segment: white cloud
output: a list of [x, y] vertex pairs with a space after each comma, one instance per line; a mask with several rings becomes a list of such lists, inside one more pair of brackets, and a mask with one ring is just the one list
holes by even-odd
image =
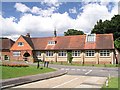
[[16, 3], [14, 7], [15, 7], [17, 11], [19, 11], [23, 13], [30, 11], [30, 7], [29, 9], [25, 4], [20, 3]]
[[76, 8], [74, 7], [71, 9], [69, 9], [69, 13], [77, 13]]
[[[24, 12], [23, 16], [21, 16], [19, 21], [17, 22], [15, 22], [16, 18], [14, 17], [6, 18], [2, 18], [4, 17], [0, 16], [0, 25], [2, 22], [2, 25], [3, 35], [7, 36], [11, 36], [9, 37], [14, 38], [13, 35], [16, 35], [15, 38], [19, 35], [22, 34], [27, 34], [25, 33], [30, 32], [34, 37], [37, 33], [37, 35], [41, 36], [43, 32], [44, 32], [48, 33], [46, 36], [51, 34], [48, 34], [52, 32], [54, 32], [53, 31], [55, 27], [57, 28], [57, 32], [61, 35], [62, 34], [70, 28], [81, 30], [82, 30], [86, 33], [90, 32], [93, 27], [98, 20], [100, 19], [104, 20], [109, 19], [115, 14], [117, 14], [118, 10], [117, 7], [118, 9], [117, 3], [114, 7], [111, 12], [108, 12], [106, 5], [100, 5], [96, 3], [92, 4], [86, 4], [83, 8], [83, 13], [79, 14], [76, 19], [72, 19], [67, 12], [63, 13], [64, 14], [57, 13], [53, 13], [56, 9], [56, 7], [51, 7], [46, 10], [42, 10], [42, 9], [35, 6], [30, 9], [28, 6], [29, 9], [23, 9], [25, 10], [21, 12]], [[30, 14], [24, 13], [28, 11], [35, 14], [40, 14], [37, 16]], [[21, 11], [20, 8], [19, 11]]]
[[55, 6], [48, 7], [47, 9], [44, 9], [34, 6], [31, 8], [28, 7], [24, 4], [20, 3], [16, 3], [14, 7], [16, 8], [16, 10], [24, 13], [28, 12], [33, 14], [37, 14], [43, 16], [43, 17], [50, 16], [54, 13], [53, 12], [57, 10], [59, 8]]

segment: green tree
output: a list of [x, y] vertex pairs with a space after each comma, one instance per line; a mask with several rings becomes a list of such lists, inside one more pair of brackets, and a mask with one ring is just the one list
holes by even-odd
[[93, 33], [100, 34], [109, 33], [113, 33], [114, 39], [115, 40], [120, 37], [120, 15], [115, 15], [114, 18], [113, 16], [111, 20], [107, 20], [103, 22], [102, 20], [99, 20], [95, 26], [94, 27], [92, 31], [90, 32]]
[[120, 37], [116, 39], [115, 42], [115, 47], [118, 48], [119, 52], [120, 50]]
[[72, 64], [72, 59], [73, 59], [72, 55], [72, 51], [67, 51], [67, 58], [68, 62]]
[[109, 33], [113, 33], [114, 41], [116, 42], [114, 42], [116, 49], [117, 47], [119, 51], [120, 49], [120, 15], [116, 15], [112, 17], [111, 20], [107, 20], [105, 21], [99, 20], [95, 26], [94, 27], [92, 31], [91, 32], [91, 33], [102, 34]]
[[64, 36], [75, 35], [83, 35], [85, 33], [83, 31], [71, 29], [67, 29], [69, 30], [66, 32], [64, 32]]

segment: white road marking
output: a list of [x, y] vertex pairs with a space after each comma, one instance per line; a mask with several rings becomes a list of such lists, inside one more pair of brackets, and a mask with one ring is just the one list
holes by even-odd
[[84, 71], [86, 71], [86, 69], [81, 70]]
[[79, 71], [82, 69], [77, 69]]
[[72, 69], [70, 70], [74, 70], [76, 69]]
[[88, 74], [93, 71], [91, 70], [89, 70], [89, 71], [84, 74], [86, 75]]
[[69, 81], [56, 86], [52, 87], [52, 88], [56, 88], [60, 86], [64, 85], [73, 81], [79, 78], [75, 78]]
[[66, 70], [69, 70], [69, 68], [66, 68]]
[[64, 70], [64, 68], [61, 68], [61, 70]]

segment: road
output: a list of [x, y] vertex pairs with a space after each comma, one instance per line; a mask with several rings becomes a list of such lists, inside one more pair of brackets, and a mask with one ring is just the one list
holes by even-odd
[[106, 77], [113, 76], [117, 77], [119, 73], [118, 72], [119, 69], [116, 67], [117, 68], [107, 67], [90, 67], [86, 66], [88, 67], [84, 66], [72, 66], [58, 65], [54, 65], [50, 64], [49, 67], [58, 69], [67, 71], [68, 73], [68, 75], [81, 75], [85, 76], [83, 75], [87, 76], [91, 76]]
[[[65, 75], [58, 77], [49, 79], [36, 82], [31, 83], [18, 86], [12, 88], [100, 88], [102, 87], [102, 86], [105, 82], [107, 78], [107, 77], [118, 76], [118, 68], [114, 68], [100, 67], [94, 67], [78, 66], [72, 66], [58, 65], [54, 65], [50, 64], [49, 67], [58, 69], [60, 70], [64, 70], [68, 72], [67, 75]], [[93, 89], [89, 89], [91, 90]]]

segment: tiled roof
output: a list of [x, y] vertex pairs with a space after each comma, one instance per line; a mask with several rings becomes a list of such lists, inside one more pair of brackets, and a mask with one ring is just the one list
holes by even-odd
[[33, 50], [34, 48], [34, 46], [32, 41], [31, 38], [24, 36], [22, 36], [31, 47]]
[[[33, 48], [34, 45], [34, 50], [70, 50], [77, 49], [75, 50], [82, 49], [114, 49], [113, 34], [97, 34], [96, 37], [96, 41], [94, 42], [86, 42], [86, 35], [82, 35], [68, 36], [64, 36], [52, 37], [36, 38], [31, 38], [32, 44], [30, 43]], [[50, 40], [56, 41], [58, 42], [54, 45], [48, 45], [48, 41], [52, 41]]]
[[14, 43], [14, 41], [10, 39], [6, 38], [0, 38], [0, 50], [4, 50], [12, 48], [11, 47]]

